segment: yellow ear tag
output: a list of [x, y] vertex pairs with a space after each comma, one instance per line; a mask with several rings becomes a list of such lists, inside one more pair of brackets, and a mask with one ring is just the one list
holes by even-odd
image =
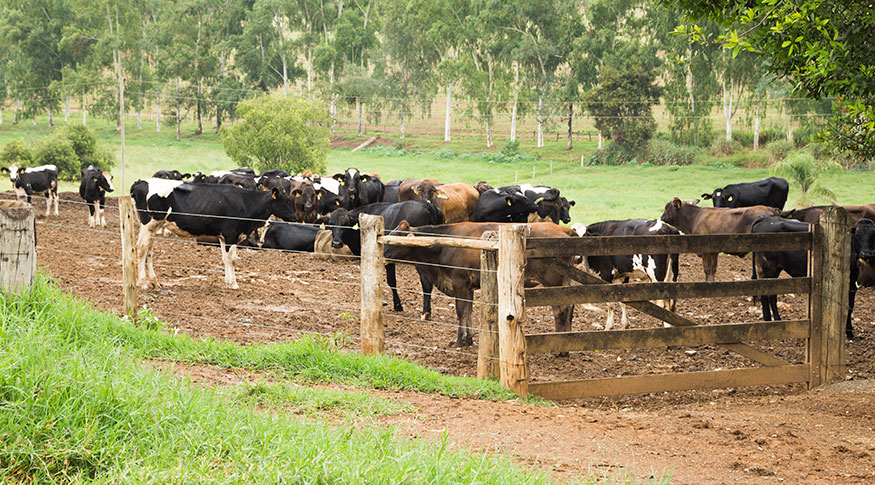
[[275, 191], [272, 192], [272, 197], [273, 199], [277, 199], [277, 192]]
[[95, 182], [96, 182], [99, 180], [95, 177], [94, 177], [91, 179]]
[[729, 196], [727, 199], [728, 201], [732, 201], [734, 197], [733, 196]]
[[355, 230], [358, 229], [359, 229], [359, 224], [357, 223], [351, 228]]
[[296, 196], [296, 198], [299, 198], [301, 194], [299, 193], [297, 193]]
[[343, 185], [344, 187], [345, 183], [344, 181], [340, 181], [339, 183], [342, 187]]
[[325, 230], [326, 228], [325, 224], [324, 222], [320, 224], [320, 230]]
[[341, 205], [341, 203], [339, 199], [336, 199], [335, 201], [337, 206]]
[[512, 204], [511, 200], [508, 200], [507, 203], [508, 206], [511, 206]]

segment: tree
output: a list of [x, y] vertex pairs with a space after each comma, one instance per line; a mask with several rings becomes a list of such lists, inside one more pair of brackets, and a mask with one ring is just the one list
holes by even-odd
[[622, 72], [608, 66], [602, 74], [599, 84], [584, 96], [584, 105], [595, 119], [595, 126], [603, 136], [611, 139], [620, 147], [626, 150], [638, 150], [644, 148], [656, 129], [656, 123], [652, 114], [652, 105], [659, 103], [660, 88], [655, 85], [655, 72], [638, 65], [629, 65], [626, 71]]
[[237, 107], [237, 113], [243, 121], [221, 131], [221, 135], [226, 152], [230, 158], [241, 166], [251, 166], [257, 170], [280, 169], [293, 173], [309, 170], [315, 173], [324, 172], [329, 143], [326, 110], [320, 103], [308, 103], [306, 99], [292, 95], [287, 97], [264, 95], [241, 102]]
[[875, 11], [869, 1], [842, 0], [831, 2], [816, 0], [795, 1], [777, 0], [730, 0], [715, 2], [696, 0], [660, 0], [664, 4], [679, 7], [689, 15], [689, 21], [675, 30], [680, 34], [703, 41], [694, 22], [704, 19], [713, 19], [729, 29], [717, 39], [736, 54], [743, 50], [753, 51], [768, 60], [767, 69], [779, 76], [791, 78], [797, 92], [814, 99], [836, 97], [834, 114], [825, 137], [832, 147], [850, 150], [865, 158], [875, 157], [875, 68], [871, 61], [875, 56]]
[[798, 208], [811, 206], [811, 197], [818, 196], [826, 199], [833, 204], [837, 204], [835, 193], [826, 187], [824, 180], [826, 175], [842, 171], [841, 165], [831, 160], [817, 161], [812, 154], [801, 150], [789, 154], [785, 159], [774, 166], [771, 171], [775, 175], [786, 178], [792, 183], [798, 185], [802, 193], [796, 204]]

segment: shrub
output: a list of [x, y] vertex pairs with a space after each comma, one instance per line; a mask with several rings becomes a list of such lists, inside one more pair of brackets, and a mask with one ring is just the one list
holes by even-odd
[[786, 139], [786, 135], [783, 131], [776, 128], [768, 128], [760, 131], [760, 141], [759, 139], [760, 146], [766, 145], [773, 142], [782, 140]]
[[[594, 118], [596, 129], [602, 134], [627, 150], [639, 150], [644, 148], [657, 129], [652, 112], [652, 105], [657, 104], [662, 89], [656, 83], [656, 76], [653, 70], [635, 63], [622, 71], [611, 68], [604, 69], [599, 84], [585, 95], [583, 101], [586, 111]], [[641, 100], [630, 104], [628, 100]]]
[[737, 140], [726, 141], [725, 138], [718, 138], [713, 142], [712, 147], [712, 151], [714, 155], [719, 156], [724, 156], [731, 155], [736, 152], [743, 148], [740, 142], [736, 141]]
[[59, 179], [63, 180], [74, 181], [79, 180], [80, 176], [80, 162], [72, 143], [69, 139], [58, 133], [44, 139], [36, 149], [34, 161], [35, 165], [44, 165], [51, 164], [56, 166], [59, 171]]
[[519, 141], [508, 141], [498, 152], [484, 152], [480, 154], [482, 158], [491, 163], [505, 163], [528, 162], [534, 162], [539, 160], [537, 156], [524, 154], [519, 151]]
[[779, 162], [787, 157], [786, 156], [796, 148], [794, 144], [784, 139], [785, 140], [775, 141], [767, 145], [766, 149], [774, 161]]
[[690, 165], [694, 163], [698, 150], [696, 147], [675, 144], [670, 141], [659, 139], [650, 140], [646, 161], [654, 165]]
[[237, 107], [237, 114], [242, 120], [230, 128], [223, 129], [221, 134], [225, 151], [234, 162], [241, 166], [250, 166], [257, 170], [280, 169], [293, 173], [309, 170], [315, 173], [325, 173], [329, 139], [327, 111], [320, 103], [309, 104], [305, 99], [295, 96], [286, 97], [263, 95], [240, 103]]
[[15, 140], [6, 144], [0, 152], [0, 165], [7, 167], [13, 164], [15, 164], [20, 167], [33, 165], [34, 154], [32, 149], [19, 140]]
[[817, 161], [812, 154], [801, 149], [790, 153], [780, 162], [773, 167], [771, 174], [786, 178], [792, 184], [798, 185], [802, 192], [801, 196], [797, 201], [797, 207], [806, 207], [810, 205], [812, 196], [821, 196], [836, 205], [836, 194], [824, 185], [823, 176], [841, 171], [841, 166], [833, 161]]
[[638, 162], [640, 154], [638, 151], [624, 149], [620, 146], [609, 141], [601, 150], [598, 150], [588, 157], [586, 163], [589, 165], [610, 165], [608, 166], [624, 165]]
[[431, 152], [431, 155], [439, 159], [450, 159], [457, 158], [458, 155], [450, 149], [439, 149]]
[[97, 139], [93, 132], [85, 126], [80, 124], [72, 124], [63, 128], [60, 133], [70, 141], [76, 154], [80, 161], [90, 159], [96, 151], [97, 145]]

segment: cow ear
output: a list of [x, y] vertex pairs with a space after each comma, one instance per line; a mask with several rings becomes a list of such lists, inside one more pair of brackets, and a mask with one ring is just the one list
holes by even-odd
[[680, 209], [682, 205], [682, 201], [679, 199], [675, 198], [672, 202], [673, 206], [678, 209]]
[[344, 174], [338, 173], [334, 175], [331, 177], [339, 182], [342, 183], [344, 182]]
[[711, 194], [703, 193], [701, 196], [701, 197], [703, 200], [707, 200], [711, 199]]
[[700, 200], [701, 199], [695, 199], [688, 202], [691, 205], [697, 206], [699, 204]]
[[341, 205], [341, 203], [339, 199], [335, 199], [336, 205], [339, 206]]
[[92, 177], [92, 180], [95, 182], [99, 181], [98, 180], [98, 178], [96, 177]]
[[569, 205], [573, 207], [574, 205], [575, 207], [576, 202], [574, 200], [570, 200], [572, 201], [569, 201]]
[[505, 197], [506, 201], [508, 206], [512, 206], [512, 201], [511, 197]]
[[182, 175], [182, 179], [192, 178], [192, 174], [188, 173], [186, 173]]
[[447, 199], [449, 198], [446, 194], [445, 192], [438, 190], [437, 192], [436, 190], [437, 196], [437, 198], [446, 200]]
[[279, 189], [277, 188], [273, 188], [271, 192], [272, 192], [272, 198], [274, 199], [278, 199], [279, 195]]
[[367, 175], [362, 175], [360, 179], [362, 183], [363, 182], [366, 182], [370, 180], [370, 177]]
[[413, 186], [412, 189], [413, 193], [417, 195], [421, 195], [421, 190], [419, 186]]

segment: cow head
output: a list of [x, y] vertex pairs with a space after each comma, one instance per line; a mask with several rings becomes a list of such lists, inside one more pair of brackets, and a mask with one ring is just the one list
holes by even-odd
[[875, 266], [875, 224], [871, 219], [864, 218], [857, 221], [852, 229], [851, 244], [852, 254], [857, 257], [857, 263], [867, 266]]
[[291, 202], [285, 191], [279, 188], [274, 188], [270, 190], [272, 200], [271, 205], [271, 214], [287, 222], [297, 222], [297, 219], [292, 209]]
[[15, 164], [13, 164], [8, 167], [4, 167], [0, 168], [1, 172], [8, 173], [11, 181], [14, 182], [17, 180], [19, 171], [25, 170], [25, 167], [19, 167]]
[[484, 181], [479, 181], [475, 186], [475, 187], [481, 195], [482, 194], [487, 191], [493, 189], [493, 188], [488, 182]]
[[101, 171], [98, 180], [98, 185], [106, 191], [109, 192], [114, 192], [114, 187], [112, 184], [113, 177], [109, 171]]
[[198, 184], [205, 183], [205, 178], [206, 180], [207, 175], [201, 172], [196, 172], [196, 173], [192, 175], [192, 182]]
[[678, 223], [681, 218], [681, 214], [684, 207], [688, 204], [677, 197], [674, 197], [670, 202], [666, 204], [664, 211], [660, 219], [666, 223], [671, 225], [678, 226]]
[[346, 172], [335, 174], [332, 178], [338, 181], [340, 185], [340, 194], [343, 200], [342, 205], [348, 208], [353, 208], [359, 205], [358, 202], [360, 195], [361, 183], [367, 180], [368, 176], [360, 173], [358, 169], [354, 168], [349, 168]]
[[412, 191], [416, 194], [419, 199], [435, 204], [440, 199], [442, 200], [447, 198], [446, 194], [439, 190], [439, 184], [436, 180], [430, 179], [424, 179], [419, 184], [412, 186]]
[[571, 222], [570, 211], [571, 206], [572, 208], [577, 203], [573, 200], [569, 201], [564, 197], [560, 197], [561, 209], [559, 213], [559, 218], [561, 222], [567, 224]]
[[702, 200], [712, 200], [713, 206], [716, 207], [725, 207], [734, 208], [738, 207], [737, 194], [731, 191], [727, 191], [724, 189], [715, 189], [711, 194], [703, 193], [701, 197]]
[[297, 182], [291, 189], [291, 199], [297, 218], [303, 222], [310, 223], [314, 223], [318, 215], [317, 210], [318, 198], [317, 193], [312, 182], [307, 181]]
[[349, 232], [358, 230], [358, 221], [354, 214], [348, 210], [343, 208], [339, 208], [330, 214], [329, 219], [329, 223], [332, 234], [332, 241], [331, 246], [336, 249], [342, 248], [345, 243], [344, 238], [349, 236]]
[[[490, 207], [492, 214], [489, 220], [504, 222], [524, 223], [528, 221], [529, 214], [534, 213], [538, 211], [538, 205], [533, 201], [528, 198], [521, 192], [517, 190], [505, 190], [495, 189], [492, 191], [500, 196], [492, 202], [494, 206]], [[483, 200], [483, 195], [480, 199]]]

